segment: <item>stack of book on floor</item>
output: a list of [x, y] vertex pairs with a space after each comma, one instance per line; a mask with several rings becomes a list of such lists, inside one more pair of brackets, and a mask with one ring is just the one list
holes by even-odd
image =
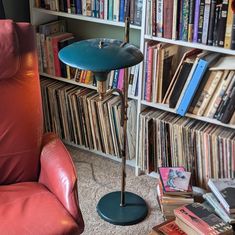
[[192, 194], [192, 188], [190, 180], [191, 178], [191, 173], [186, 171], [185, 171], [184, 167], [159, 167], [159, 171], [160, 179], [157, 186], [157, 195], [160, 208], [165, 218], [168, 219], [174, 218], [174, 209], [187, 204], [193, 203], [194, 201]]
[[208, 184], [208, 185], [212, 192], [211, 193], [207, 193], [203, 196], [204, 198], [210, 205], [214, 210], [217, 215], [221, 217], [222, 220], [226, 222], [231, 224], [235, 224], [235, 198], [234, 200], [235, 194], [235, 179], [223, 178], [225, 179], [209, 179]]
[[174, 210], [175, 219], [168, 220], [163, 223], [156, 226], [152, 228], [151, 235], [160, 234], [168, 234], [168, 235], [172, 234], [176, 235], [178, 234], [201, 235], [232, 235], [233, 231], [232, 226], [225, 222], [219, 217], [208, 207], [207, 203], [193, 203], [178, 208]]

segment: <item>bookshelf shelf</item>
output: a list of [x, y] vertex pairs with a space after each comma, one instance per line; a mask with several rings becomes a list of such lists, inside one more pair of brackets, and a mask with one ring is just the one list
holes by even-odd
[[[208, 117], [199, 116], [192, 114], [188, 113], [184, 116], [188, 117], [202, 121], [218, 125], [230, 128], [235, 129], [235, 125], [225, 124], [215, 119], [207, 118]], [[151, 107], [159, 109], [173, 113], [176, 113], [174, 109], [168, 107], [168, 105], [164, 104], [155, 103], [151, 102], [148, 102], [144, 100], [141, 100], [141, 104]]]
[[[79, 14], [74, 14], [62, 12], [49, 10], [46, 9], [33, 7], [33, 11], [40, 13], [57, 16], [68, 18], [85, 21], [88, 22], [96, 23], [100, 24], [109, 25], [117, 27], [125, 27], [125, 23], [123, 22], [118, 22], [107, 20], [97, 18], [93, 17], [84, 16]], [[139, 26], [134, 25], [130, 25], [130, 28], [133, 29], [137, 30], [141, 30], [141, 27]]]
[[184, 47], [195, 48], [209, 51], [216, 52], [229, 55], [235, 55], [235, 50], [226, 49], [221, 47], [210, 46], [199, 43], [188, 42], [179, 40], [175, 40], [158, 37], [156, 37], [149, 35], [145, 35], [145, 39], [150, 40], [154, 40], [159, 42], [163, 42], [176, 45], [182, 46]]

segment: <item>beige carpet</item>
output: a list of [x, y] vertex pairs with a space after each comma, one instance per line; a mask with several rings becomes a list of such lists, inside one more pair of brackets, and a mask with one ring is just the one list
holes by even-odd
[[156, 179], [145, 175], [137, 177], [135, 175], [134, 168], [127, 166], [127, 174], [126, 191], [134, 192], [144, 198], [148, 205], [149, 211], [147, 218], [143, 221], [136, 225], [128, 226], [116, 226], [102, 220], [98, 215], [96, 211], [96, 206], [100, 198], [107, 193], [120, 190], [120, 181], [121, 164], [98, 155], [72, 147], [67, 146], [72, 155], [78, 172], [78, 190], [80, 205], [85, 223], [85, 230], [83, 234], [84, 235], [147, 235], [153, 226], [163, 221], [163, 219], [158, 206], [156, 196]]

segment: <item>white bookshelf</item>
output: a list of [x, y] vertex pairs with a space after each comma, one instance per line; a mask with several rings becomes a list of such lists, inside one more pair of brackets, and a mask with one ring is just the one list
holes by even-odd
[[[59, 17], [76, 20], [79, 22], [88, 22], [98, 24], [102, 27], [103, 26], [107, 25], [113, 28], [113, 32], [120, 28], [124, 30], [125, 23], [106, 20], [74, 14], [69, 14], [69, 13], [53, 11], [34, 7], [34, 0], [30, 0], [31, 22], [35, 25], [40, 24]], [[150, 35], [145, 34], [146, 22], [147, 17], [146, 12], [146, 0], [143, 1], [142, 22], [142, 26], [131, 25], [130, 28], [139, 31], [139, 37], [138, 39], [140, 43], [139, 46], [141, 51], [144, 52], [145, 40], [153, 40], [159, 42], [163, 42], [178, 45], [184, 48], [196, 48], [228, 55], [235, 55], [235, 50], [232, 50], [219, 47], [210, 46], [202, 44], [169, 39], [164, 38], [154, 37]], [[139, 126], [139, 115], [145, 107], [151, 107], [169, 112], [176, 113], [174, 109], [169, 108], [167, 105], [149, 102], [142, 99], [143, 95], [144, 87], [143, 75], [144, 71], [144, 63], [142, 62], [140, 66], [140, 79], [138, 85], [138, 97], [133, 96], [128, 98], [135, 99], [137, 102], [137, 124], [136, 122], [137, 129], [136, 133], [140, 132]], [[235, 125], [224, 124], [219, 121], [205, 117], [193, 115], [188, 113], [186, 116], [192, 118], [214, 124], [235, 129]], [[92, 89], [97, 89], [94, 86], [76, 82], [76, 81], [41, 73], [41, 75], [47, 77], [65, 82]], [[113, 160], [120, 161], [118, 158], [99, 152], [75, 145], [71, 143], [67, 143], [85, 150], [90, 151], [109, 158]], [[139, 168], [135, 160], [128, 162], [127, 164], [135, 168], [137, 176], [141, 173]], [[136, 159], [138, 159], [138, 151], [139, 135], [137, 134], [136, 137]], [[157, 174], [149, 174], [154, 177], [157, 177]], [[110, 32], [110, 37], [112, 36], [112, 32]]]

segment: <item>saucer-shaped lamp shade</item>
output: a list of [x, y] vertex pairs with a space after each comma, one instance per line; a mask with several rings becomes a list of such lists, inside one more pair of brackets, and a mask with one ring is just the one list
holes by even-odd
[[[132, 45], [119, 40], [111, 39], [98, 38], [94, 39], [90, 39], [77, 42], [71, 44], [65, 47], [59, 51], [59, 57], [61, 61], [70, 66], [84, 70], [89, 70], [97, 74], [104, 74], [110, 72], [111, 70], [124, 68], [133, 66], [139, 63], [143, 60], [143, 55], [139, 49]], [[101, 81], [107, 79], [107, 76], [96, 76], [96, 79]]]

